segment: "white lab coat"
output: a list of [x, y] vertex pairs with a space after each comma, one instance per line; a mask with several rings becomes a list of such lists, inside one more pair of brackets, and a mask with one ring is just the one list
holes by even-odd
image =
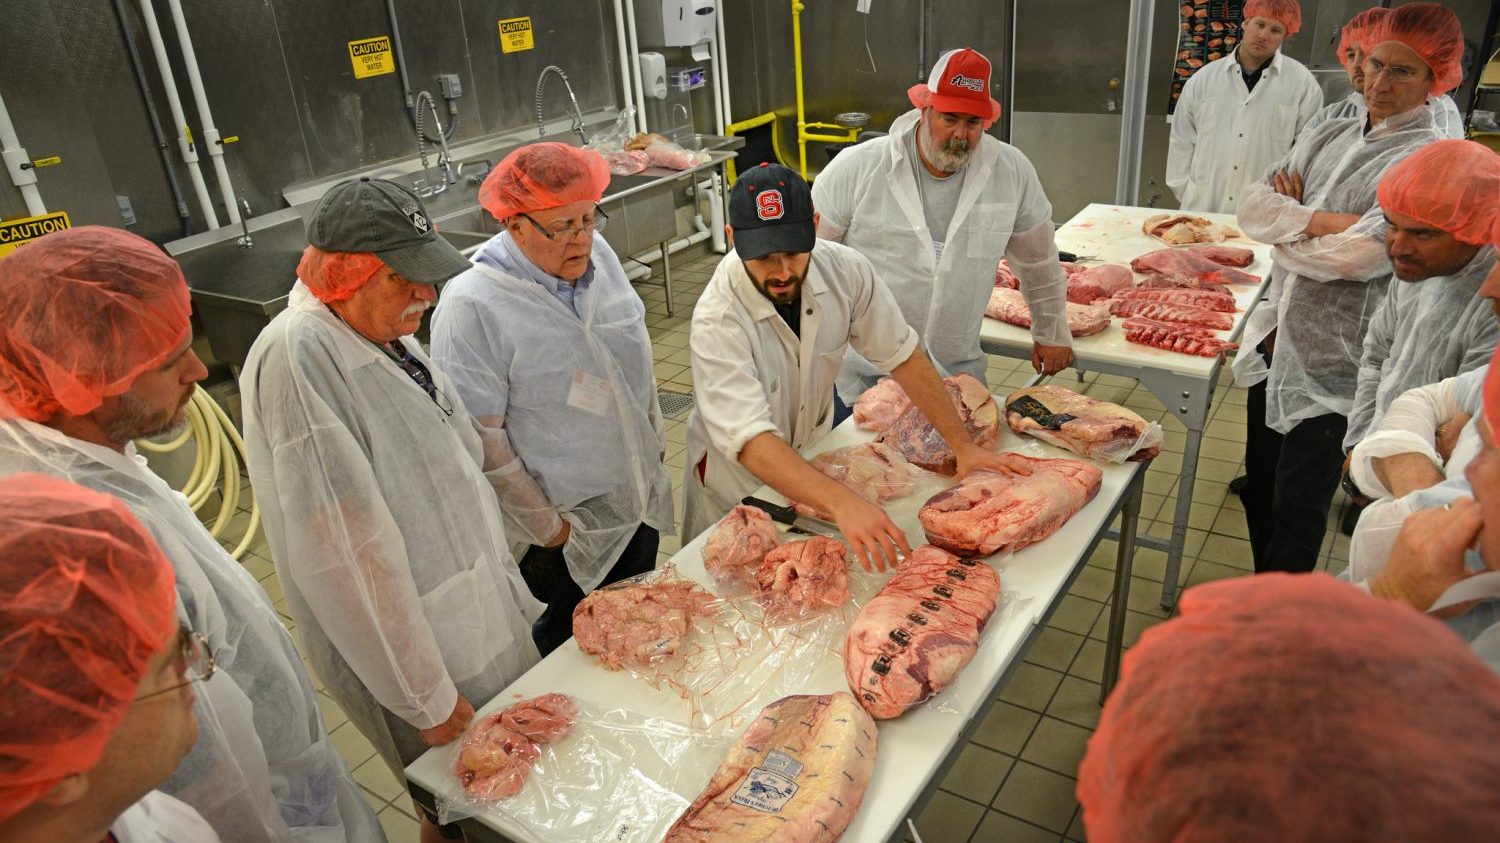
[[154, 789], [125, 810], [109, 830], [119, 843], [220, 843], [220, 837], [198, 812], [185, 803]]
[[694, 309], [690, 338], [696, 405], [688, 424], [684, 487], [684, 544], [711, 526], [762, 482], [737, 461], [744, 445], [762, 432], [772, 432], [798, 451], [816, 441], [832, 427], [831, 404], [835, 380], [847, 349], [853, 347], [886, 372], [906, 361], [918, 346], [917, 332], [906, 324], [892, 296], [860, 253], [839, 244], [818, 239], [811, 255], [801, 295], [800, 338], [793, 333], [768, 299], [754, 287], [739, 257], [732, 250], [718, 265]]
[[[1019, 150], [985, 134], [959, 175], [964, 181], [948, 232], [928, 232], [909, 149], [911, 134], [919, 128], [920, 110], [912, 110], [893, 121], [889, 135], [842, 151], [817, 178], [812, 187], [813, 206], [821, 216], [819, 235], [856, 249], [868, 259], [943, 374], [967, 373], [984, 382], [987, 364], [978, 339], [999, 259], [1006, 256], [1033, 315], [1032, 337], [1036, 343], [1072, 347], [1065, 315], [1067, 283], [1057, 257], [1050, 206], [1033, 166]], [[839, 396], [849, 405], [884, 374], [875, 363], [851, 350], [838, 379]], [[941, 258], [935, 257], [934, 241], [942, 243]]]
[[44, 425], [13, 419], [0, 422], [0, 476], [39, 471], [121, 499], [152, 534], [174, 568], [181, 618], [207, 639], [217, 664], [213, 678], [197, 685], [194, 712], [200, 731], [196, 744], [160, 789], [187, 802], [217, 828], [227, 843], [260, 843], [267, 840], [326, 843], [384, 838], [379, 825], [325, 731], [316, 702], [315, 689], [286, 630], [262, 587], [208, 533], [183, 496], [150, 470], [130, 445], [126, 454], [72, 438]]
[[1497, 260], [1494, 248], [1485, 245], [1458, 273], [1411, 282], [1391, 278], [1385, 299], [1373, 317], [1365, 337], [1356, 392], [1344, 444], [1346, 452], [1354, 447], [1396, 397], [1412, 389], [1486, 365], [1500, 336], [1500, 327], [1488, 301], [1476, 293]]
[[[1327, 120], [1353, 117], [1366, 118], [1364, 96], [1356, 92], [1350, 92], [1346, 97], [1324, 106], [1304, 125], [1298, 137], [1307, 134]], [[1435, 127], [1443, 138], [1460, 139], [1464, 137], [1463, 119], [1451, 97], [1445, 94], [1427, 99], [1427, 106], [1431, 109]]]
[[1183, 210], [1233, 214], [1246, 184], [1254, 180], [1291, 149], [1299, 131], [1322, 106], [1322, 90], [1304, 65], [1278, 51], [1269, 61], [1253, 91], [1246, 89], [1237, 51], [1203, 66], [1184, 85], [1171, 121], [1166, 180]]
[[[1415, 149], [1438, 138], [1428, 108], [1420, 107], [1390, 118], [1366, 132], [1364, 119], [1327, 120], [1243, 191], [1237, 219], [1247, 236], [1273, 245], [1271, 279], [1265, 301], [1249, 315], [1232, 370], [1241, 387], [1267, 380], [1266, 425], [1283, 434], [1302, 420], [1330, 413], [1347, 416], [1351, 413], [1366, 326], [1383, 299], [1391, 271], [1383, 244], [1385, 225], [1375, 192], [1385, 171]], [[1315, 211], [1361, 214], [1361, 220], [1345, 232], [1310, 239], [1302, 233]], [[1303, 202], [1276, 193], [1270, 185], [1271, 173], [1285, 169], [1303, 174]], [[1268, 369], [1256, 347], [1276, 330], [1274, 359]]]
[[460, 693], [478, 708], [538, 660], [529, 627], [544, 607], [531, 597], [510, 555], [495, 495], [482, 470], [489, 467], [483, 440], [450, 379], [430, 363], [410, 336], [399, 341], [430, 370], [440, 401], [435, 402], [382, 351], [343, 323], [299, 281], [293, 288], [288, 305], [258, 336], [241, 377], [249, 466], [278, 573], [307, 656], [333, 696], [397, 774], [424, 749], [416, 731], [446, 722]]
[[[572, 527], [563, 553], [573, 580], [585, 594], [595, 588], [613, 566], [641, 523], [665, 533], [673, 530], [672, 484], [663, 464], [665, 429], [657, 402], [650, 338], [644, 322], [645, 308], [605, 239], [595, 236], [592, 257], [593, 277], [586, 289], [575, 292], [578, 315], [532, 278], [536, 270], [503, 231], [482, 247], [473, 268], [447, 283], [432, 320], [432, 356], [457, 388], [472, 415], [510, 445], [519, 460], [514, 471], [528, 473], [543, 496], [541, 504], [566, 517]], [[500, 505], [521, 528], [536, 522], [534, 494], [517, 502], [501, 488]], [[526, 529], [531, 544], [546, 544], [559, 527], [544, 536]], [[542, 519], [551, 527], [556, 517]]]

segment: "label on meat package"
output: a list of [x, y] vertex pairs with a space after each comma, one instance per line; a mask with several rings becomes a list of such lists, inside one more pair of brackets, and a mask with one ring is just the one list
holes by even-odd
[[1038, 400], [1030, 396], [1022, 396], [1009, 403], [1006, 407], [1007, 412], [1013, 412], [1034, 421], [1043, 428], [1057, 432], [1066, 422], [1074, 420], [1076, 416], [1064, 413], [1054, 413]]
[[762, 767], [756, 767], [751, 770], [746, 780], [730, 798], [733, 803], [764, 813], [780, 813], [798, 790], [798, 785], [792, 778]]

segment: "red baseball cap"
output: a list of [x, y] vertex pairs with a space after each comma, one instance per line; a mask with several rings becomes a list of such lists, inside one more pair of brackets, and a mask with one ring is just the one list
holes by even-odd
[[941, 112], [969, 114], [983, 118], [986, 130], [1000, 116], [1001, 105], [989, 95], [991, 64], [987, 58], [975, 50], [965, 48], [946, 52], [941, 56], [933, 67], [927, 83], [914, 85], [907, 91], [910, 100], [916, 108], [932, 107]]

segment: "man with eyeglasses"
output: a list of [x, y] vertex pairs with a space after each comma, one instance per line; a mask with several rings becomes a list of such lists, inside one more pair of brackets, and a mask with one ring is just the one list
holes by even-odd
[[194, 716], [195, 682], [208, 679], [214, 667], [201, 638], [179, 624], [173, 570], [159, 546], [120, 500], [53, 477], [23, 473], [0, 480], [0, 683], [0, 838], [11, 843], [171, 843], [215, 843], [220, 839], [195, 809], [157, 789], [191, 750], [200, 733]]
[[1455, 87], [1461, 81], [1462, 33], [1453, 13], [1436, 3], [1415, 3], [1398, 8], [1372, 28], [1363, 41], [1366, 111], [1362, 116], [1329, 120], [1301, 138], [1291, 152], [1244, 192], [1237, 219], [1247, 235], [1274, 245], [1272, 276], [1265, 300], [1250, 314], [1232, 370], [1239, 385], [1250, 387], [1247, 403], [1246, 483], [1239, 493], [1244, 506], [1256, 570], [1310, 571], [1316, 566], [1344, 457], [1342, 445], [1354, 404], [1361, 353], [1368, 324], [1384, 298], [1392, 270], [1383, 242], [1386, 224], [1376, 194], [1385, 171], [1422, 146], [1440, 139], [1427, 98]]
[[[473, 705], [486, 703], [538, 660], [529, 627], [543, 607], [529, 595], [509, 550], [494, 487], [508, 482], [503, 444], [475, 422], [447, 374], [429, 360], [414, 337], [424, 311], [436, 297], [436, 285], [468, 269], [470, 263], [434, 229], [424, 206], [411, 190], [388, 180], [361, 178], [336, 184], [319, 202], [307, 225], [308, 243], [287, 306], [256, 339], [241, 377], [250, 476], [260, 502], [281, 585], [307, 656], [327, 689], [397, 777], [428, 748], [458, 739], [473, 716]], [[451, 832], [426, 817], [421, 834], [429, 842]]]
[[606, 162], [596, 152], [544, 141], [516, 149], [488, 174], [479, 192], [480, 202], [504, 228], [475, 253], [473, 266], [450, 282], [433, 316], [433, 354], [481, 426], [507, 454], [496, 489], [509, 526], [529, 543], [519, 567], [533, 595], [548, 606], [533, 628], [533, 639], [544, 656], [572, 637], [572, 612], [590, 590], [654, 569], [661, 531], [674, 531], [672, 484], [664, 466], [665, 428], [657, 402], [651, 342], [645, 323], [645, 308], [609, 244], [597, 233], [608, 220], [596, 204], [611, 179]]
[[184, 497], [151, 471], [135, 451], [134, 440], [183, 428], [183, 408], [207, 371], [192, 350], [189, 292], [179, 266], [152, 243], [123, 230], [86, 226], [44, 236], [0, 261], [0, 418], [0, 477], [28, 471], [50, 475], [120, 498], [151, 532], [173, 565], [182, 616], [208, 639], [218, 657], [219, 678], [200, 689], [196, 705], [200, 738], [161, 789], [195, 807], [228, 842], [381, 840], [382, 831], [323, 727], [314, 687], [286, 629], [263, 589], [205, 528]]

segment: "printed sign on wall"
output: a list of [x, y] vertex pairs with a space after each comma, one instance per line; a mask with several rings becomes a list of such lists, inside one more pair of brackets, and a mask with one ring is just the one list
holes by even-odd
[[390, 40], [388, 36], [371, 37], [347, 42], [355, 78], [360, 79], [392, 73], [396, 70]]
[[58, 211], [41, 215], [0, 222], [0, 258], [31, 241], [44, 235], [72, 227], [67, 212]]
[[530, 16], [498, 20], [499, 37], [503, 53], [509, 53], [530, 50], [534, 48], [533, 28]]

